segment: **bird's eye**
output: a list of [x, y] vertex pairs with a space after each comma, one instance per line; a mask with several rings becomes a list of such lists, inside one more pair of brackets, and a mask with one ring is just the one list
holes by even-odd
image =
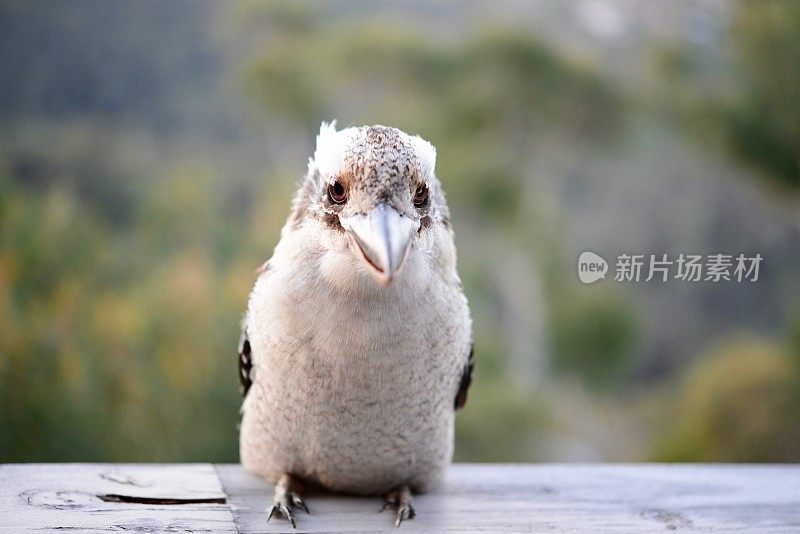
[[346, 191], [343, 185], [337, 179], [328, 185], [328, 194], [329, 198], [333, 203], [338, 204], [343, 204], [347, 199]]
[[421, 183], [416, 188], [413, 200], [414, 205], [419, 208], [423, 206], [427, 203], [429, 195], [429, 189], [426, 183]]

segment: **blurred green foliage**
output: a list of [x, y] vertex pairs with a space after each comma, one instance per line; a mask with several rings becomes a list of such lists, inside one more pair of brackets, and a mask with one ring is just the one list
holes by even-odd
[[[789, 461], [798, 459], [799, 327], [686, 354], [656, 336], [651, 315], [634, 292], [576, 285], [564, 217], [580, 215], [578, 208], [563, 216], [545, 181], [556, 170], [553, 189], [567, 194], [597, 187], [576, 173], [572, 161], [620, 162], [645, 127], [677, 122], [679, 133], [761, 170], [767, 180], [796, 193], [800, 116], [797, 9], [789, 2], [737, 3], [726, 36], [725, 74], [708, 75], [702, 51], [682, 40], [654, 43], [649, 58], [656, 81], [631, 90], [590, 56], [570, 55], [522, 26], [482, 19], [466, 30], [442, 32], [387, 16], [332, 17], [315, 3], [184, 3], [0, 2], [0, 74], [0, 461], [236, 461], [238, 407], [234, 346], [254, 273], [273, 248], [320, 121], [338, 117], [341, 125], [383, 122], [425, 136], [438, 147], [437, 172], [447, 191], [455, 225], [461, 273], [474, 315], [477, 369], [467, 408], [457, 416], [458, 461], [523, 461], [573, 458], [562, 450], [582, 441], [578, 457], [623, 459]], [[625, 195], [638, 181], [605, 195], [598, 187], [591, 202], [615, 200], [614, 211], [633, 210]], [[705, 331], [714, 332], [719, 316], [703, 316]], [[658, 373], [641, 371], [648, 349]], [[635, 432], [615, 432], [620, 419]]]
[[800, 360], [797, 353], [791, 354], [785, 348], [756, 339], [742, 339], [725, 343], [705, 355], [689, 369], [668, 401], [668, 410], [660, 416], [665, 424], [658, 431], [652, 457], [658, 461], [769, 462], [795, 462], [800, 460], [800, 409]]
[[[203, 212], [182, 212], [175, 200], [198, 201], [196, 197], [180, 195], [168, 206], [159, 206], [164, 201], [143, 201], [150, 222], [154, 213], [164, 216], [169, 229], [179, 235], [169, 244], [169, 232], [151, 232], [148, 224], [137, 220], [139, 231], [114, 232], [110, 223], [88, 209], [67, 188], [53, 188], [43, 196], [29, 194], [2, 174], [3, 230], [0, 234], [0, 309], [4, 318], [0, 327], [0, 348], [5, 364], [0, 370], [0, 391], [2, 395], [0, 451], [4, 460], [157, 459], [230, 458], [235, 435], [233, 424], [226, 424], [200, 441], [186, 438], [213, 421], [225, 421], [236, 410], [236, 399], [225, 390], [235, 390], [236, 381], [218, 355], [231, 351], [228, 333], [237, 327], [240, 302], [230, 296], [236, 266], [226, 262], [224, 270], [215, 266], [201, 242], [208, 238], [201, 216], [214, 216]], [[156, 250], [171, 250], [170, 256], [154, 265], [152, 257], [165, 257]], [[193, 179], [191, 188], [202, 189]]]
[[763, 2], [741, 1], [731, 14], [732, 19], [726, 37], [725, 59], [719, 62], [730, 62], [731, 66], [712, 80], [697, 84], [697, 79], [708, 76], [708, 58], [684, 42], [659, 43], [653, 51], [653, 62], [660, 75], [658, 81], [664, 80], [661, 105], [669, 113], [677, 117], [703, 140], [724, 149], [727, 153], [762, 171], [765, 177], [794, 192], [800, 188], [800, 120], [800, 61], [800, 3], [787, 1], [768, 0]]
[[565, 296], [553, 305], [551, 325], [552, 331], [552, 369], [560, 374], [573, 374], [579, 376], [590, 387], [598, 391], [617, 389], [629, 373], [638, 330], [635, 317], [629, 305], [614, 295], [598, 293], [590, 290], [587, 296]]

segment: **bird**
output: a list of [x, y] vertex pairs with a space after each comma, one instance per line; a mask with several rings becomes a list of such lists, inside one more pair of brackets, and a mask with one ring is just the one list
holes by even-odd
[[268, 519], [283, 517], [296, 529], [296, 512], [309, 511], [302, 494], [311, 487], [339, 493], [384, 497], [384, 509], [393, 510], [395, 527], [415, 516], [412, 497], [439, 487], [454, 452], [454, 413], [465, 404], [474, 366], [472, 324], [468, 303], [457, 270], [451, 218], [442, 187], [435, 173], [436, 149], [426, 140], [392, 127], [377, 125], [337, 129], [334, 121], [321, 125], [307, 171], [294, 196], [289, 215], [270, 259], [262, 265], [249, 297], [238, 347], [240, 388], [243, 395], [240, 426], [240, 461], [244, 468], [275, 486]]

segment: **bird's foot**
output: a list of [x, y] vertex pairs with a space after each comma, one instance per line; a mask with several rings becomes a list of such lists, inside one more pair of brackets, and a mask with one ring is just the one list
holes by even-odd
[[293, 514], [295, 508], [303, 509], [306, 513], [310, 513], [305, 503], [299, 494], [299, 489], [301, 485], [300, 481], [288, 474], [284, 474], [279, 480], [275, 487], [274, 493], [273, 504], [269, 512], [267, 521], [269, 522], [275, 514], [281, 515], [290, 522], [293, 528], [296, 528], [296, 521]]
[[396, 511], [395, 522], [395, 527], [399, 527], [402, 522], [407, 519], [413, 519], [416, 513], [412, 505], [412, 497], [411, 492], [408, 486], [404, 485], [397, 489], [389, 492], [385, 496], [385, 502], [381, 510], [381, 512], [387, 509], [392, 509]]

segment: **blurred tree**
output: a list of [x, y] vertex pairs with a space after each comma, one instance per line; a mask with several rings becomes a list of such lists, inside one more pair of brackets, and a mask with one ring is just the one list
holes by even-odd
[[762, 171], [765, 177], [796, 194], [800, 188], [800, 61], [800, 3], [777, 0], [755, 1], [743, 0], [732, 5], [732, 21], [720, 44], [724, 46], [725, 58], [715, 60], [716, 70], [709, 72], [708, 50], [699, 48], [686, 41], [659, 42], [652, 50], [651, 60], [659, 75], [653, 91], [647, 98], [669, 113], [677, 117], [705, 142], [719, 146], [742, 161]]
[[800, 3], [772, 0], [763, 2], [745, 1], [737, 4], [731, 30], [736, 63], [734, 67], [741, 79], [742, 87], [725, 123], [731, 148], [746, 161], [765, 169], [769, 174], [796, 193], [800, 188], [800, 60]]
[[[235, 459], [235, 415], [238, 404], [234, 374], [229, 372], [231, 360], [217, 357], [231, 351], [244, 293], [235, 299], [220, 294], [226, 287], [220, 276], [225, 269], [214, 268], [212, 245], [192, 243], [192, 233], [180, 234], [167, 246], [169, 261], [157, 261], [162, 252], [152, 251], [143, 257], [136, 242], [160, 235], [143, 225], [112, 233], [112, 225], [62, 185], [50, 187], [44, 196], [33, 195], [3, 173], [0, 177], [0, 216], [0, 310], [5, 318], [0, 324], [0, 427], [0, 457], [3, 461], [60, 460], [142, 460]], [[212, 213], [212, 197], [193, 197], [192, 210], [177, 214], [163, 224], [175, 230], [194, 228], [195, 213]], [[210, 420], [230, 422], [213, 433], [203, 432]], [[183, 198], [183, 192], [172, 193], [173, 206]], [[158, 203], [169, 199], [162, 190]], [[205, 439], [189, 439], [201, 434]]]

